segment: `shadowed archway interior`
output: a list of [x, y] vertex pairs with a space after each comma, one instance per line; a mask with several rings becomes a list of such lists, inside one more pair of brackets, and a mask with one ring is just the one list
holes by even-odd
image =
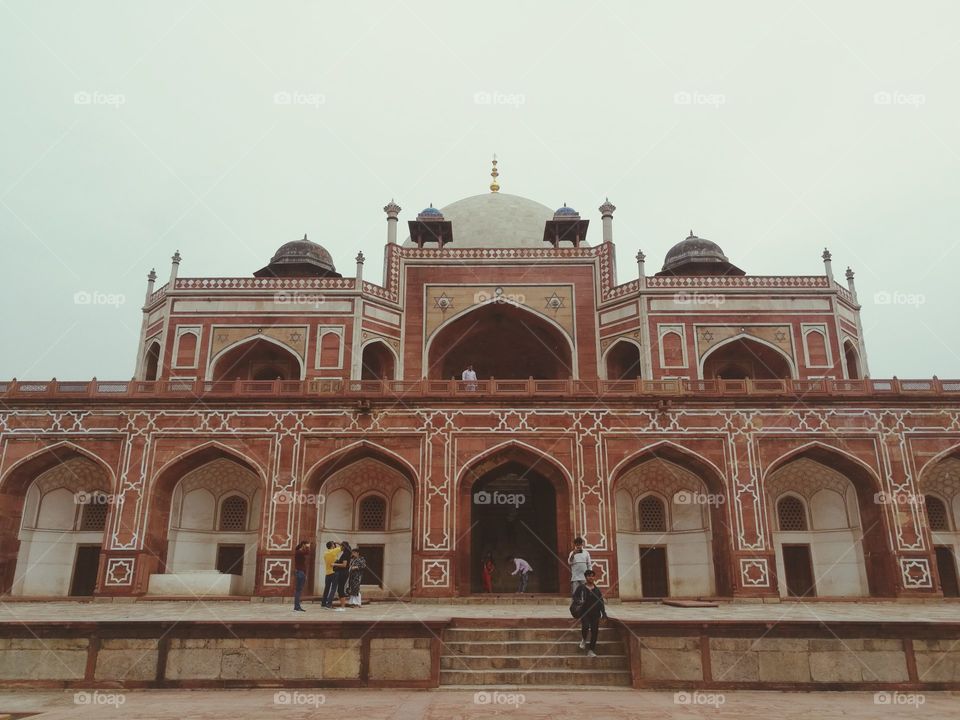
[[746, 338], [740, 338], [721, 347], [709, 354], [704, 363], [702, 376], [706, 379], [741, 380], [746, 379], [762, 380], [775, 379], [788, 379], [792, 377], [790, 365], [784, 356], [776, 350], [762, 343]]
[[566, 379], [572, 376], [572, 363], [569, 343], [561, 331], [533, 313], [509, 303], [491, 303], [483, 308], [470, 312], [441, 329], [431, 343], [427, 376], [434, 379], [460, 378], [462, 371], [472, 364], [480, 380], [492, 377], [503, 379]]
[[641, 357], [639, 347], [631, 342], [621, 340], [614, 344], [606, 356], [606, 371], [608, 380], [635, 380], [641, 377]]
[[248, 380], [262, 381], [285, 380], [298, 380], [301, 375], [299, 362], [292, 352], [266, 340], [259, 339], [243, 343], [222, 355], [217, 361], [213, 371], [213, 379], [217, 381]]
[[528, 592], [558, 592], [557, 568], [555, 560], [558, 553], [557, 534], [556, 493], [552, 485], [546, 478], [516, 463], [510, 463], [489, 472], [474, 484], [471, 500], [471, 592], [482, 592], [481, 565], [486, 556], [492, 557], [497, 568], [493, 581], [494, 592], [516, 592], [518, 576], [511, 576], [515, 565], [507, 560], [508, 555], [526, 559], [534, 569], [529, 581]]

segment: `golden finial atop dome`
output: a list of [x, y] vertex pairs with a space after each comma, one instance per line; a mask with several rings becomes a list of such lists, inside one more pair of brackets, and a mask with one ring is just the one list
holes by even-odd
[[495, 193], [499, 191], [500, 187], [497, 181], [499, 174], [497, 167], [498, 162], [495, 154], [493, 155], [491, 177], [493, 178], [493, 182], [490, 184], [490, 188], [491, 192]]

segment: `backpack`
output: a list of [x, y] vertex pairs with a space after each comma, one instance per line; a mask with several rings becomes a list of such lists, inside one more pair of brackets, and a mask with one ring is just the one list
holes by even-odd
[[581, 585], [577, 589], [573, 596], [569, 609], [573, 618], [580, 619], [584, 614], [586, 607], [586, 597], [585, 586]]

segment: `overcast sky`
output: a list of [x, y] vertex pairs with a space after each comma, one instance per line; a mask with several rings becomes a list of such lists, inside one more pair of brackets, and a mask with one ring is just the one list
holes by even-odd
[[621, 283], [635, 276], [634, 254], [643, 248], [651, 274], [660, 269], [665, 252], [690, 231], [714, 241], [748, 274], [822, 274], [821, 251], [829, 246], [839, 280], [848, 264], [854, 268], [873, 377], [960, 377], [957, 286], [960, 263], [960, 6], [954, 2], [530, 2], [246, 2], [238, 0], [97, 1], [0, 0], [0, 298], [4, 302], [0, 378], [129, 378], [133, 375], [147, 272], [154, 266], [163, 285], [174, 250], [183, 254], [180, 276], [250, 276], [283, 243], [307, 234], [331, 251], [339, 271], [352, 277], [357, 250], [367, 256], [366, 277], [379, 282], [386, 229], [382, 207], [393, 197], [403, 208], [400, 225], [429, 203], [439, 206], [488, 190], [490, 154], [499, 156], [502, 189], [556, 207], [566, 202], [591, 219], [591, 240], [599, 242], [599, 205], [607, 195], [617, 206], [613, 229]]

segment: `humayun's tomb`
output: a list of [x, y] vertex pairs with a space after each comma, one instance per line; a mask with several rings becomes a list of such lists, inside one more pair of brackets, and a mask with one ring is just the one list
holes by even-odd
[[[410, 216], [408, 239], [398, 238], [401, 207], [387, 204], [383, 280], [375, 283], [361, 253], [350, 277], [337, 271], [327, 250], [308, 237], [283, 244], [266, 264], [247, 277], [181, 277], [178, 251], [166, 285], [149, 276], [134, 380], [0, 381], [0, 581], [7, 596], [290, 596], [294, 547], [301, 538], [346, 540], [363, 548], [369, 564], [364, 591], [368, 596], [430, 598], [479, 594], [481, 557], [519, 555], [532, 564], [531, 593], [566, 593], [566, 558], [574, 536], [584, 537], [606, 595], [624, 598], [933, 598], [958, 595], [960, 529], [960, 381], [872, 379], [852, 271], [837, 283], [827, 250], [820, 275], [757, 276], [733, 263], [717, 244], [692, 234], [674, 245], [656, 268], [639, 252], [626, 273], [616, 266], [611, 202], [599, 206], [599, 228], [570, 206], [553, 207], [499, 191], [495, 176], [490, 191]], [[324, 575], [316, 552], [307, 590], [320, 593]], [[514, 578], [501, 571], [495, 590], [511, 591]], [[461, 379], [471, 364], [478, 379]]]

